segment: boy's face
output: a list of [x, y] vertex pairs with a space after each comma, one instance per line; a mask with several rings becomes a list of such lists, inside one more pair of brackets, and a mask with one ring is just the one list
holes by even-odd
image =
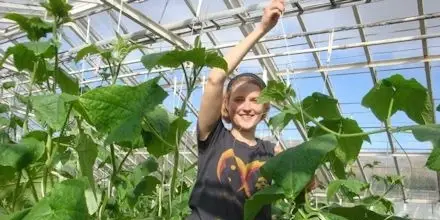
[[230, 96], [228, 104], [228, 109], [232, 123], [232, 125], [241, 130], [248, 131], [254, 130], [262, 118], [264, 111], [264, 104], [257, 103], [257, 98], [259, 97], [261, 90], [257, 85], [245, 81], [241, 82], [237, 82], [237, 84], [232, 87]]

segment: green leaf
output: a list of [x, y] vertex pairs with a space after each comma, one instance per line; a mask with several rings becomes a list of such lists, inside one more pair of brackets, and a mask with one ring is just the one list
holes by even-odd
[[40, 38], [45, 37], [47, 33], [51, 33], [52, 31], [52, 24], [43, 21], [41, 18], [37, 17], [33, 17], [29, 18], [17, 13], [9, 13], [5, 15], [6, 20], [7, 19], [12, 20], [16, 22], [19, 25], [20, 29], [27, 33], [28, 38], [32, 41], [38, 41]]
[[68, 113], [68, 108], [67, 104], [77, 100], [78, 97], [67, 94], [52, 94], [48, 95], [43, 95], [35, 96], [31, 97], [32, 104], [35, 111], [37, 117], [41, 120], [48, 124], [49, 126], [55, 130], [61, 130]]
[[7, 166], [0, 166], [0, 184], [4, 185], [10, 183], [12, 183], [16, 176], [16, 171], [13, 167]]
[[280, 199], [284, 198], [284, 193], [283, 189], [275, 185], [271, 185], [255, 193], [252, 197], [247, 200], [246, 200], [244, 208], [244, 219], [246, 220], [250, 220], [255, 218], [255, 217], [260, 211], [263, 206], [266, 205], [270, 204]]
[[0, 220], [21, 220], [30, 212], [31, 208], [27, 208], [19, 211], [6, 216], [7, 215], [3, 216], [0, 216]]
[[72, 8], [72, 6], [68, 4], [66, 0], [49, 0], [49, 2], [47, 2], [41, 3], [41, 6], [45, 8], [52, 16], [65, 20], [69, 17], [69, 12]]
[[262, 166], [261, 171], [262, 175], [268, 179], [273, 179], [275, 183], [283, 188], [287, 196], [293, 198], [297, 196], [307, 185], [314, 175], [317, 168], [323, 162], [326, 155], [336, 147], [337, 143], [336, 137], [333, 135], [322, 135], [314, 138], [295, 147], [282, 152], [275, 157], [271, 158]]
[[368, 184], [354, 179], [346, 179], [348, 180], [342, 179], [338, 179], [340, 180], [334, 180], [330, 182], [327, 188], [327, 199], [330, 200], [334, 197], [337, 192], [343, 187], [355, 194], [358, 195], [364, 190], [368, 188]]
[[336, 155], [334, 151], [328, 154], [327, 161], [330, 162], [330, 168], [334, 174], [335, 174], [338, 179], [346, 179], [347, 177], [347, 173], [345, 172], [346, 164], [343, 163]]
[[433, 149], [430, 154], [427, 160], [426, 165], [429, 169], [437, 171], [440, 171], [440, 140], [438, 140], [436, 144], [435, 142], [434, 145]]
[[141, 125], [142, 119], [145, 113], [153, 109], [164, 100], [167, 94], [157, 83], [160, 78], [156, 78], [134, 87], [128, 86], [121, 86], [117, 85], [95, 89], [80, 96], [80, 104], [88, 116], [91, 124], [95, 126], [98, 131], [108, 134], [106, 141], [108, 143], [129, 141], [136, 140], [141, 131]]
[[433, 123], [432, 113], [433, 109], [431, 101], [428, 90], [413, 78], [409, 80], [404, 79], [401, 75], [394, 75], [387, 79], [396, 89], [394, 97], [396, 106], [400, 110], [404, 111], [408, 117], [419, 124], [429, 124]]
[[388, 109], [392, 98], [394, 101], [393, 108], [390, 116], [394, 114], [398, 110], [405, 112], [408, 117], [419, 124], [429, 124], [433, 123], [432, 113], [433, 107], [429, 95], [428, 90], [425, 88], [413, 78], [408, 80], [404, 78], [400, 75], [396, 74], [379, 82], [363, 99], [362, 103], [365, 107], [370, 108], [379, 120], [385, 121], [388, 115]]
[[11, 88], [14, 88], [16, 84], [14, 81], [7, 81], [9, 82], [4, 82], [2, 85], [3, 89], [6, 89], [7, 90]]
[[40, 140], [38, 137], [26, 136], [21, 139], [20, 144], [26, 146], [27, 150], [31, 155], [31, 159], [30, 163], [32, 163], [38, 161], [43, 155], [45, 151], [45, 144], [44, 140]]
[[416, 139], [417, 140], [421, 142], [430, 141], [433, 143], [438, 142], [436, 141], [440, 139], [440, 124], [434, 124], [430, 125], [426, 125], [416, 126], [411, 128], [413, 134]]
[[368, 209], [377, 213], [385, 215], [388, 214], [394, 214], [394, 210], [393, 203], [390, 201], [380, 196], [373, 195], [362, 199], [360, 203], [361, 204], [365, 206]]
[[439, 171], [440, 169], [440, 149], [439, 151], [440, 145], [440, 125], [438, 124], [435, 124], [431, 125], [426, 125], [416, 126], [411, 128], [413, 134], [416, 140], [423, 142], [426, 141], [430, 141], [433, 145], [433, 149], [430, 154], [427, 161], [426, 165], [429, 169]]
[[0, 104], [0, 114], [3, 113], [5, 113], [9, 111], [9, 105], [1, 103]]
[[293, 89], [289, 86], [288, 86], [281, 81], [270, 80], [265, 88], [261, 91], [260, 96], [258, 99], [259, 104], [260, 103], [267, 103], [272, 101], [275, 102], [282, 102], [291, 97], [295, 97], [295, 93]]
[[[349, 164], [353, 162], [358, 157], [363, 141], [367, 141], [370, 142], [369, 136], [357, 136], [353, 137], [338, 137], [338, 146], [335, 151], [336, 156], [341, 162], [345, 164]], [[355, 120], [344, 118], [337, 120], [324, 120], [320, 121], [320, 123], [331, 130], [335, 132], [339, 132], [343, 134], [347, 134], [362, 133], [363, 131], [359, 126]], [[328, 133], [319, 127], [310, 127], [308, 134], [309, 137], [314, 137], [322, 135]]]
[[389, 217], [385, 215], [381, 215], [369, 210], [364, 206], [360, 205], [352, 207], [341, 207], [337, 206], [328, 208], [328, 212], [332, 214], [340, 216], [345, 218], [348, 220], [382, 220], [386, 219], [391, 220], [404, 220], [404, 218], [393, 216]]
[[133, 191], [134, 197], [135, 195], [135, 200], [137, 200], [139, 196], [144, 195], [151, 195], [155, 192], [156, 188], [157, 185], [161, 183], [156, 177], [152, 176], [145, 176], [135, 187]]
[[65, 93], [73, 95], [79, 95], [79, 83], [77, 79], [71, 76], [63, 70], [61, 69], [59, 69], [59, 70], [55, 72], [55, 78], [56, 82], [59, 86], [62, 92]]
[[7, 118], [3, 117], [0, 117], [0, 126], [2, 126], [7, 127], [10, 123], [10, 122]]
[[[338, 101], [335, 99], [327, 95], [321, 93], [315, 92], [310, 96], [306, 97], [302, 102], [302, 109], [315, 119], [320, 117], [327, 120], [336, 120], [342, 117], [337, 106]], [[310, 120], [306, 118], [302, 119], [302, 118], [297, 119], [302, 122], [304, 120], [305, 123], [309, 122]], [[302, 117], [302, 113], [298, 116]]]
[[14, 64], [18, 71], [21, 71], [26, 70], [30, 72], [32, 72], [34, 67], [34, 63], [36, 62], [37, 58], [34, 52], [33, 51], [28, 49], [25, 45], [21, 44], [16, 44], [16, 45], [9, 47], [6, 51], [0, 64], [3, 65], [7, 58], [12, 55], [13, 57]]
[[295, 109], [290, 107], [285, 107], [281, 112], [274, 116], [269, 119], [269, 123], [275, 131], [279, 131], [285, 128], [290, 121], [294, 120], [296, 115], [299, 112]]
[[92, 55], [101, 53], [101, 51], [96, 45], [92, 44], [87, 46], [82, 48], [82, 49], [78, 51], [76, 56], [74, 60], [76, 62], [78, 62], [88, 55]]
[[59, 220], [61, 219], [66, 220], [89, 219], [85, 196], [85, 192], [86, 184], [80, 180], [70, 179], [72, 180], [66, 180], [62, 182], [55, 185], [53, 189], [48, 196], [45, 197], [36, 204], [29, 213], [23, 220], [32, 220], [36, 219], [43, 220]]
[[148, 157], [146, 160], [137, 166], [136, 167], [133, 171], [133, 173], [132, 178], [134, 183], [139, 183], [142, 179], [144, 177], [158, 170], [158, 164], [156, 160], [152, 157]]
[[182, 63], [189, 62], [193, 63], [197, 67], [205, 66], [213, 68], [214, 67], [220, 68], [227, 71], [227, 65], [226, 61], [215, 52], [211, 51], [208, 51], [204, 48], [197, 47], [190, 50], [176, 50], [164, 52], [149, 54], [142, 57], [141, 61], [147, 69], [151, 71], [153, 68], [158, 66], [174, 68], [180, 67]]
[[[391, 100], [393, 97], [394, 91], [392, 87], [387, 83], [380, 81], [363, 97], [362, 101], [362, 105], [368, 108], [370, 108], [373, 113], [379, 120], [383, 122], [387, 120]], [[398, 110], [396, 105], [393, 105], [390, 117]]]
[[206, 54], [205, 62], [205, 66], [212, 68], [218, 68], [224, 70], [227, 74], [228, 72], [228, 65], [227, 63], [222, 56], [220, 56], [217, 52], [211, 51], [207, 51]]
[[45, 148], [44, 142], [42, 142], [34, 138], [28, 137], [30, 138], [23, 138], [19, 144], [0, 144], [0, 166], [8, 166], [16, 168], [17, 170], [21, 170], [30, 164], [38, 160], [43, 155]]
[[33, 51], [36, 56], [40, 56], [46, 58], [52, 58], [54, 57], [56, 53], [56, 49], [50, 41], [44, 41], [34, 42], [30, 41], [32, 42], [26, 42], [22, 44], [28, 49], [32, 51]]
[[93, 141], [87, 134], [85, 134], [81, 131], [80, 131], [75, 149], [77, 151], [78, 155], [78, 160], [80, 168], [81, 174], [87, 178], [89, 182], [90, 188], [92, 188], [93, 192], [96, 193], [95, 188], [95, 181], [93, 173], [93, 166], [97, 157], [98, 153], [98, 145], [95, 143]]
[[178, 142], [181, 138], [183, 134], [190, 125], [191, 123], [182, 118], [178, 117], [171, 121], [170, 127], [168, 131], [163, 136], [155, 134], [151, 131], [151, 127], [146, 128], [144, 127], [143, 136], [145, 144], [149, 153], [156, 157], [160, 157], [169, 153], [178, 146]]

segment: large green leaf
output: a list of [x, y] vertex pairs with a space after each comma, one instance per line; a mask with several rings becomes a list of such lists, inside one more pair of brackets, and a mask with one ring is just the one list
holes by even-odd
[[41, 7], [42, 6], [52, 15], [59, 18], [63, 19], [68, 18], [69, 14], [69, 12], [72, 8], [72, 6], [68, 4], [66, 0], [50, 0], [47, 2], [41, 3]]
[[152, 195], [154, 191], [155, 193], [156, 187], [157, 185], [161, 183], [156, 177], [152, 176], [144, 176], [141, 181], [138, 183], [137, 184], [133, 190], [134, 199], [136, 202], [138, 198], [143, 195], [147, 196], [148, 195]]
[[58, 71], [55, 71], [53, 76], [55, 77], [56, 82], [60, 88], [63, 93], [65, 93], [73, 95], [79, 95], [79, 83], [77, 79], [71, 76], [63, 70], [62, 69], [58, 69]]
[[250, 220], [255, 218], [255, 217], [260, 211], [263, 206], [266, 205], [270, 204], [280, 199], [284, 198], [284, 193], [283, 189], [275, 185], [271, 185], [255, 193], [252, 197], [247, 200], [246, 200], [244, 208], [244, 219], [246, 220]]
[[[368, 108], [370, 108], [373, 113], [379, 120], [383, 122], [387, 119], [391, 100], [393, 97], [394, 91], [392, 87], [388, 84], [380, 80], [377, 85], [370, 90], [362, 99], [362, 105]], [[390, 117], [398, 110], [395, 104], [393, 106]]]
[[45, 22], [39, 17], [33, 17], [29, 18], [17, 13], [9, 13], [4, 17], [7, 19], [15, 21], [18, 25], [19, 25], [20, 29], [27, 33], [28, 38], [32, 41], [37, 41], [41, 38], [46, 36], [47, 33], [51, 33], [52, 31], [52, 24]]
[[[302, 102], [302, 110], [306, 112], [315, 119], [320, 117], [324, 119], [331, 120], [336, 120], [342, 117], [337, 106], [338, 101], [335, 99], [327, 95], [321, 93], [315, 92], [310, 96], [306, 97]], [[303, 114], [300, 114], [298, 120], [302, 122], [304, 120], [305, 123], [311, 121], [307, 118], [301, 118]]]
[[338, 180], [334, 180], [330, 182], [327, 188], [327, 200], [331, 200], [334, 196], [342, 187], [357, 195], [359, 195], [362, 191], [368, 187], [368, 184], [354, 179], [340, 179]]
[[395, 88], [395, 95], [394, 93], [395, 104], [399, 110], [404, 111], [408, 117], [419, 124], [430, 124], [434, 122], [432, 114], [433, 108], [431, 100], [428, 90], [413, 78], [408, 80], [404, 79], [401, 75], [394, 75], [387, 79]]
[[273, 179], [275, 183], [283, 188], [286, 194], [286, 196], [294, 198], [305, 188], [315, 174], [315, 171], [324, 160], [327, 154], [335, 148], [337, 144], [336, 136], [328, 134], [326, 135], [318, 136], [293, 148], [291, 148], [268, 160], [261, 169], [261, 173], [268, 179]]
[[426, 165], [429, 169], [437, 171], [440, 171], [440, 140], [437, 140], [437, 143], [434, 143], [433, 149], [428, 158]]
[[31, 137], [26, 137], [21, 140], [19, 144], [5, 144], [7, 143], [0, 144], [0, 166], [8, 166], [13, 167], [18, 170], [20, 170], [24, 168], [30, 164], [38, 160], [43, 155], [45, 148], [44, 142], [43, 142]]
[[215, 67], [223, 69], [224, 71], [228, 70], [226, 61], [215, 52], [211, 51], [208, 51], [204, 48], [197, 47], [190, 50], [176, 50], [164, 52], [149, 54], [142, 57], [141, 61], [148, 70], [150, 70], [157, 66], [168, 67], [173, 68], [180, 67], [182, 63], [189, 62], [193, 63], [197, 67], [205, 66], [210, 67]]
[[152, 131], [153, 127], [144, 125], [143, 135], [144, 143], [147, 148], [148, 152], [156, 157], [160, 157], [169, 153], [176, 148], [183, 134], [190, 125], [191, 123], [180, 117], [178, 117], [171, 121], [169, 129], [164, 135], [157, 134], [156, 132]]
[[390, 103], [392, 99], [394, 100], [390, 117], [398, 110], [405, 112], [408, 117], [419, 124], [429, 124], [433, 123], [432, 113], [433, 107], [429, 95], [428, 90], [414, 79], [407, 80], [400, 75], [396, 74], [379, 82], [363, 99], [362, 103], [365, 107], [370, 108], [379, 120], [384, 121], [387, 119]]
[[0, 220], [21, 220], [30, 212], [31, 208], [28, 208], [21, 210], [17, 212], [13, 213], [9, 215], [0, 216]]
[[290, 121], [294, 120], [296, 115], [298, 112], [297, 110], [291, 107], [285, 107], [281, 112], [274, 116], [269, 119], [269, 123], [275, 131], [279, 131], [285, 128]]
[[360, 203], [365, 206], [370, 210], [380, 214], [394, 214], [394, 210], [393, 203], [390, 201], [380, 196], [374, 195], [375, 196], [370, 196], [362, 199]]
[[55, 56], [56, 52], [56, 50], [51, 41], [42, 41], [36, 42], [30, 41], [32, 42], [26, 42], [22, 44], [28, 49], [32, 51], [33, 51], [36, 56], [40, 56], [46, 58], [52, 58]]
[[365, 206], [359, 205], [358, 206], [350, 207], [339, 207], [337, 206], [328, 208], [327, 211], [332, 214], [340, 216], [345, 218], [348, 220], [382, 220], [386, 219], [391, 220], [404, 220], [405, 218], [398, 217], [394, 216], [389, 217], [389, 216], [379, 214], [367, 209]]
[[32, 72], [34, 67], [34, 63], [36, 62], [37, 58], [35, 54], [32, 50], [30, 50], [23, 44], [16, 44], [16, 45], [9, 47], [8, 48], [1, 61], [0, 64], [3, 65], [7, 58], [12, 55], [13, 57], [14, 64], [18, 71], [21, 71], [26, 70], [30, 72]]
[[430, 141], [433, 145], [433, 149], [429, 156], [427, 161], [426, 166], [432, 170], [440, 171], [440, 125], [438, 124], [435, 124], [431, 125], [424, 125], [412, 127], [412, 132], [415, 138], [419, 141]]
[[80, 180], [73, 180], [66, 180], [60, 183], [56, 184], [48, 196], [45, 197], [37, 203], [23, 220], [33, 220], [37, 219], [42, 220], [66, 220], [89, 219], [85, 196], [84, 191], [85, 193], [86, 184]]
[[62, 93], [64, 94], [56, 94], [33, 96], [31, 99], [32, 105], [38, 118], [46, 123], [55, 130], [61, 130], [62, 127], [66, 119], [68, 112], [68, 104], [78, 99], [78, 97]]
[[8, 82], [4, 82], [2, 85], [3, 89], [6, 89], [7, 90], [11, 88], [14, 88], [16, 84], [14, 81], [6, 81]]
[[156, 160], [152, 157], [148, 157], [146, 160], [134, 168], [136, 169], [133, 170], [132, 179], [134, 183], [136, 183], [140, 182], [142, 179], [144, 177], [154, 172], [158, 169], [158, 164]]
[[[353, 162], [358, 157], [363, 141], [371, 142], [368, 136], [356, 136], [354, 137], [338, 137], [338, 146], [335, 151], [335, 154], [338, 159], [345, 164], [349, 164]], [[324, 120], [320, 121], [320, 123], [331, 130], [335, 132], [339, 132], [345, 134], [362, 133], [363, 131], [359, 126], [355, 120], [345, 118], [337, 120]], [[328, 133], [319, 127], [310, 127], [308, 134], [309, 137], [314, 137], [322, 135]]]
[[136, 140], [141, 131], [141, 125], [142, 119], [145, 113], [153, 109], [164, 100], [167, 94], [157, 83], [160, 78], [156, 78], [134, 87], [128, 86], [120, 86], [118, 85], [95, 89], [80, 96], [80, 104], [85, 111], [89, 119], [91, 124], [95, 126], [100, 132], [108, 133], [106, 143], [130, 141]]
[[86, 177], [88, 178], [90, 187], [92, 188], [93, 192], [95, 192], [95, 181], [93, 173], [93, 166], [97, 157], [98, 153], [98, 145], [95, 143], [93, 141], [88, 135], [81, 131], [80, 131], [75, 149], [77, 151], [78, 155], [78, 160], [80, 168], [81, 174]]
[[0, 104], [0, 114], [3, 113], [5, 113], [9, 111], [9, 105], [1, 103]]
[[271, 101], [276, 103], [279, 102], [283, 102], [288, 99], [291, 98], [295, 97], [295, 93], [293, 89], [292, 88], [281, 81], [270, 80], [267, 85], [261, 92], [259, 97], [258, 100], [259, 103], [267, 103], [271, 102]]
[[82, 48], [82, 49], [78, 51], [76, 56], [74, 60], [76, 61], [74, 62], [78, 62], [88, 55], [92, 55], [101, 53], [101, 51], [96, 45], [92, 44], [87, 46]]

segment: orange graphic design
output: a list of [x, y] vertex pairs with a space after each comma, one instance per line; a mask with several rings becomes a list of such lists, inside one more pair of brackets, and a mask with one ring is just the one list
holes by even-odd
[[[237, 170], [239, 174], [240, 178], [241, 185], [237, 191], [245, 190], [244, 191], [247, 197], [251, 197], [251, 189], [249, 181], [251, 181], [252, 175], [259, 170], [261, 166], [263, 166], [265, 162], [256, 160], [246, 164], [242, 161], [239, 157], [235, 156], [233, 149], [228, 149], [222, 153], [218, 162], [217, 167], [217, 177], [220, 182], [222, 173], [227, 166], [227, 161], [232, 159], [232, 161], [236, 163], [230, 166], [232, 171]], [[230, 177], [228, 177], [228, 178], [230, 182]]]

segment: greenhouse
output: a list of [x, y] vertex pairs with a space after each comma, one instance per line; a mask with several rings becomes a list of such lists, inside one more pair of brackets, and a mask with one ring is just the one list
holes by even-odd
[[0, 219], [55, 219], [59, 220], [96, 219], [310, 219], [322, 220], [440, 219], [440, 2], [436, 0], [0, 0]]

